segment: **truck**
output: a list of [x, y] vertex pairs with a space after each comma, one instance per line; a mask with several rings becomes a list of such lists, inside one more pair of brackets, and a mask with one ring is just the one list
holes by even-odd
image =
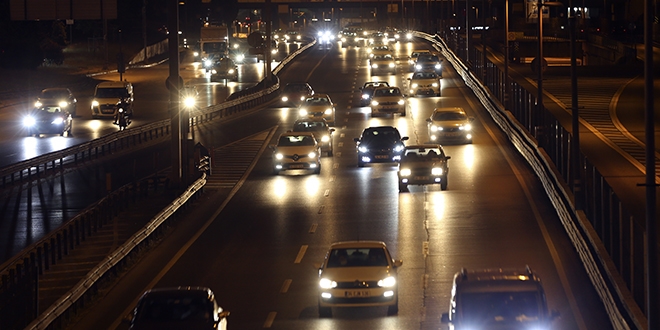
[[214, 25], [206, 24], [201, 27], [200, 36], [200, 56], [203, 63], [207, 60], [211, 60], [229, 56], [229, 48], [228, 27], [225, 25]]

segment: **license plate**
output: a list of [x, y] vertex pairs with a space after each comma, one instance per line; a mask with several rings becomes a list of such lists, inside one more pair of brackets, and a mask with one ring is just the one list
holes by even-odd
[[414, 180], [429, 180], [429, 177], [427, 176], [416, 176], [415, 175]]
[[290, 168], [302, 168], [305, 166], [302, 164], [293, 164], [288, 167]]
[[375, 155], [375, 157], [373, 158], [378, 159], [387, 159], [390, 157], [387, 155]]
[[461, 134], [462, 133], [452, 132], [450, 133], [446, 133], [443, 135], [451, 137], [460, 136]]
[[345, 293], [345, 297], [368, 297], [369, 295], [369, 291], [346, 291]]

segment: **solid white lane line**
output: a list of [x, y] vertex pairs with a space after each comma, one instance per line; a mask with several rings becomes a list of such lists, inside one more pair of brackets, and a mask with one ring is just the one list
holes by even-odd
[[308, 245], [302, 245], [295, 260], [294, 261], [295, 264], [299, 264], [304, 256], [308, 247]]

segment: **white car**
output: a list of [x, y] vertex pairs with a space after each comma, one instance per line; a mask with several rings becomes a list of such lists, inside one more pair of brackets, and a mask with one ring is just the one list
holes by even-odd
[[440, 78], [435, 72], [431, 71], [425, 72], [417, 72], [413, 73], [412, 77], [408, 78], [409, 82], [409, 95], [412, 96], [422, 95], [437, 96], [441, 96], [441, 85]]
[[320, 146], [312, 132], [287, 132], [280, 135], [277, 145], [270, 146], [273, 151], [273, 166], [274, 174], [278, 174], [284, 170], [293, 170], [297, 169], [304, 170], [312, 170], [315, 174], [319, 174], [321, 169], [321, 151]]
[[389, 87], [379, 87], [375, 89], [371, 101], [371, 116], [375, 116], [378, 114], [391, 114], [398, 113], [405, 117], [406, 113], [406, 109], [407, 105], [405, 96], [398, 87], [391, 86]]
[[389, 74], [396, 74], [396, 64], [394, 58], [389, 54], [377, 54], [372, 57], [369, 61], [370, 69], [371, 67], [370, 74], [372, 76], [376, 75]]
[[472, 143], [473, 134], [472, 133], [472, 126], [471, 124], [474, 119], [474, 117], [467, 116], [466, 112], [461, 107], [454, 107], [452, 108], [435, 108], [431, 116], [426, 119], [428, 127], [428, 132], [430, 141], [435, 142], [447, 142]]
[[379, 241], [346, 241], [332, 244], [319, 270], [319, 295], [318, 299], [319, 315], [323, 317], [332, 317], [332, 307], [375, 306], [388, 306], [387, 315], [393, 315], [398, 313], [398, 287], [397, 268], [402, 265], [402, 261], [393, 259], [384, 243]]
[[306, 98], [300, 106], [299, 111], [299, 116], [302, 118], [322, 118], [326, 120], [329, 125], [334, 125], [335, 121], [336, 104], [332, 102], [328, 94], [322, 94], [318, 93], [320, 94], [315, 94]]

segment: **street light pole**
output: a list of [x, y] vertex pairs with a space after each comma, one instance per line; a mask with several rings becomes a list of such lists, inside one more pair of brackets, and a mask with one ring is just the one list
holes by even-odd
[[[545, 66], [545, 61], [543, 58], [543, 10], [542, 10], [544, 6], [563, 6], [562, 2], [544, 2], [540, 0], [537, 3], [538, 31], [538, 44], [537, 69], [538, 80], [537, 83], [538, 90], [537, 91], [537, 116], [542, 115], [544, 111], [543, 96], [543, 70]], [[536, 131], [538, 127], [535, 127], [535, 131]]]

